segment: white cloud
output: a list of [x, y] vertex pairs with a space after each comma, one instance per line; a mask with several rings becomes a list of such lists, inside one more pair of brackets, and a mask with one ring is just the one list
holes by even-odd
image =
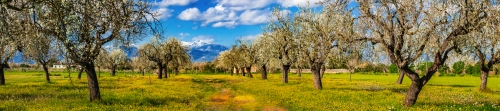
[[240, 16], [240, 22], [245, 25], [251, 25], [258, 24], [267, 23], [268, 20], [269, 22], [269, 18], [271, 13], [269, 10], [245, 10]]
[[[270, 19], [271, 12], [268, 6], [274, 3], [276, 3], [286, 7], [291, 7], [295, 6], [304, 5], [308, 3], [308, 1], [311, 6], [318, 6], [315, 2], [322, 1], [320, 0], [216, 0], [217, 4], [216, 6], [210, 7], [205, 11], [201, 11], [197, 8], [189, 8], [181, 12], [178, 16], [179, 20], [190, 21], [196, 21], [202, 23], [198, 26], [204, 27], [209, 26], [216, 27], [220, 27], [233, 28], [239, 25], [252, 25], [263, 24], [267, 23]], [[291, 10], [284, 10], [283, 13], [290, 13], [291, 15]], [[192, 29], [197, 29], [197, 27], [193, 27]]]
[[316, 4], [317, 3], [323, 0], [277, 0], [277, 3], [284, 7], [291, 7], [304, 6], [309, 5], [311, 7], [316, 7], [320, 5]]
[[185, 6], [191, 3], [193, 3], [197, 1], [198, 0], [162, 0], [161, 2], [157, 2], [154, 4], [161, 7], [174, 6], [172, 5], [179, 6]]
[[227, 7], [232, 10], [240, 11], [245, 10], [252, 9], [263, 8], [271, 4], [275, 0], [220, 0], [218, 1], [219, 5], [221, 5]]
[[153, 14], [151, 15], [146, 15], [146, 19], [149, 21], [153, 21], [153, 16], [156, 17], [157, 20], [163, 19], [167, 19], [173, 15], [171, 14], [173, 11], [173, 10], [165, 8], [159, 8], [155, 10], [153, 10]]
[[182, 37], [189, 36], [191, 35], [188, 33], [181, 33], [178, 35]]
[[188, 9], [187, 9], [181, 12], [181, 14], [179, 14], [178, 18], [182, 20], [194, 20], [198, 17], [200, 16], [200, 10], [199, 12], [198, 8], [190, 8]]
[[212, 27], [216, 27], [214, 28], [220, 27], [233, 28], [237, 25], [239, 24], [235, 22], [237, 21], [229, 21], [227, 22], [218, 22], [212, 25]]

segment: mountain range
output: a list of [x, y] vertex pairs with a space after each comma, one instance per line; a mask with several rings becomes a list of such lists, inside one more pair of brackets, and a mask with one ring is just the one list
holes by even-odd
[[[184, 43], [183, 45], [187, 46], [189, 49], [188, 54], [190, 54], [193, 62], [209, 62], [215, 59], [220, 52], [230, 49], [226, 46], [220, 45], [221, 44], [208, 43], [200, 41], [193, 41], [195, 42]], [[127, 55], [128, 58], [130, 58], [138, 56], [137, 52], [139, 47], [135, 46], [131, 46], [127, 47], [123, 46], [118, 47], [123, 50], [124, 50]], [[15, 63], [23, 63], [24, 61], [21, 53], [18, 52], [14, 57], [12, 60]], [[30, 63], [35, 63], [33, 62], [27, 62]], [[109, 48], [108, 50], [112, 48], [107, 47]]]

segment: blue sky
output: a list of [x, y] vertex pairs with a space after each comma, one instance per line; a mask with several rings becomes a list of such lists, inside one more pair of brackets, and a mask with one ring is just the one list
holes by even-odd
[[[311, 6], [316, 6], [314, 3], [321, 0], [158, 0], [156, 1], [152, 1], [154, 5], [153, 10], [161, 15], [160, 20], [166, 31], [164, 36], [178, 38], [188, 45], [194, 41], [201, 41], [207, 43], [214, 43], [229, 46], [235, 43], [235, 40], [242, 38], [251, 38], [262, 33], [262, 27], [268, 23], [270, 14], [273, 7], [279, 6], [291, 11], [292, 13], [297, 11], [297, 5], [304, 6], [310, 1]], [[150, 38], [144, 38], [143, 41], [138, 42], [139, 45], [150, 41]]]

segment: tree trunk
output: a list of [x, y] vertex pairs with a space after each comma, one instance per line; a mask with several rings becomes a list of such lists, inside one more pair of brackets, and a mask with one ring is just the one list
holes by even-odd
[[252, 71], [251, 72], [251, 67], [246, 67], [247, 73], [248, 73], [248, 77], [253, 78]]
[[175, 76], [178, 76], [179, 72], [180, 72], [179, 69], [180, 68], [175, 68], [174, 73], [175, 71]]
[[297, 67], [297, 72], [296, 72], [298, 77], [301, 77], [301, 72], [302, 70], [300, 66]]
[[82, 68], [84, 67], [81, 67], [78, 73], [78, 79], [81, 79], [81, 75], [82, 75], [84, 69]]
[[239, 71], [240, 73], [239, 68], [235, 67], [234, 68], [236, 71], [236, 75], [240, 75], [239, 73]]
[[5, 85], [5, 81], [4, 70], [4, 64], [0, 64], [0, 85]]
[[241, 72], [242, 72], [242, 76], [246, 76], [245, 71], [245, 69], [244, 68], [240, 68]]
[[230, 69], [230, 75], [233, 76], [234, 72], [234, 68], [232, 69]]
[[262, 79], [265, 80], [267, 79], [267, 70], [266, 65], [262, 65], [261, 70], [262, 68], [261, 73]]
[[158, 65], [158, 78], [161, 79], [162, 79], [163, 69], [163, 65], [160, 63], [156, 64]]
[[142, 69], [141, 72], [142, 76], [145, 76], [145, 71], [144, 70], [146, 69]]
[[110, 72], [111, 74], [109, 75], [114, 76], [115, 76], [116, 71], [116, 67], [114, 66], [112, 66], [110, 70], [112, 71]]
[[487, 82], [489, 69], [487, 68], [481, 68], [481, 81], [480, 90], [484, 91], [485, 90], [487, 89]]
[[132, 73], [132, 76], [134, 76], [134, 68], [131, 69]]
[[283, 83], [288, 83], [288, 74], [290, 66], [291, 65], [282, 65], [282, 79]]
[[322, 66], [321, 64], [321, 68], [320, 75], [321, 73], [321, 78], [323, 78], [325, 73], [326, 68], [324, 64]]
[[321, 63], [311, 63], [310, 65], [313, 78], [313, 81], [315, 89], [320, 90], [322, 89], [322, 83], [321, 78], [322, 80], [321, 72], [323, 64], [322, 66]]
[[165, 64], [165, 78], [168, 78], [168, 73], [169, 75], [168, 70], [168, 66], [167, 68]]
[[51, 83], [50, 82], [50, 75], [48, 69], [46, 65], [42, 65], [43, 70], [44, 70], [47, 82]]
[[96, 74], [96, 72], [94, 68], [94, 64], [92, 63], [89, 63], [85, 64], [80, 64], [83, 65], [87, 75], [89, 91], [90, 93], [90, 101], [101, 101], [100, 91], [99, 89], [98, 80]]
[[353, 74], [350, 70], [349, 72], [349, 76], [350, 76], [349, 80], [352, 81], [352, 74]]
[[417, 78], [418, 79], [412, 79], [412, 83], [409, 90], [408, 91], [404, 101], [404, 106], [413, 106], [416, 102], [419, 94], [422, 89], [423, 85], [423, 82], [419, 81], [421, 80]]
[[405, 75], [403, 71], [400, 71], [398, 68], [399, 74], [399, 76], [396, 83], [398, 84], [402, 84], [403, 80]]

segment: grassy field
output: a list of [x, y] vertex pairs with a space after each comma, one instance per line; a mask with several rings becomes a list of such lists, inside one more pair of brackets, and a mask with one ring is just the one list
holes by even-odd
[[291, 75], [289, 84], [281, 83], [280, 74], [269, 74], [269, 80], [261, 80], [259, 74], [255, 74], [253, 78], [220, 74], [216, 75], [202, 74], [198, 75], [192, 74], [184, 74], [166, 79], [159, 80], [153, 74], [151, 77], [126, 74], [120, 74], [111, 78], [108, 73], [103, 73], [99, 80], [102, 102], [89, 102], [86, 76], [80, 80], [76, 79], [76, 73], [72, 74], [71, 82], [65, 73], [52, 72], [62, 75], [50, 77], [55, 82], [49, 83], [45, 82], [42, 72], [12, 72], [6, 71], [7, 86], [0, 86], [0, 110], [96, 110], [218, 110], [222, 111], [231, 110], [262, 110], [275, 111], [288, 110], [292, 111], [299, 110], [500, 110], [500, 77], [490, 77], [488, 86], [492, 91], [484, 92], [478, 91], [480, 81], [479, 77], [435, 77], [423, 88], [415, 107], [403, 107], [402, 102], [410, 83], [407, 77], [402, 85], [394, 85], [397, 75], [369, 75], [355, 74], [350, 82], [348, 74], [327, 74], [323, 80], [324, 89], [319, 91], [313, 89], [312, 78], [310, 74], [303, 74], [303, 78]]

